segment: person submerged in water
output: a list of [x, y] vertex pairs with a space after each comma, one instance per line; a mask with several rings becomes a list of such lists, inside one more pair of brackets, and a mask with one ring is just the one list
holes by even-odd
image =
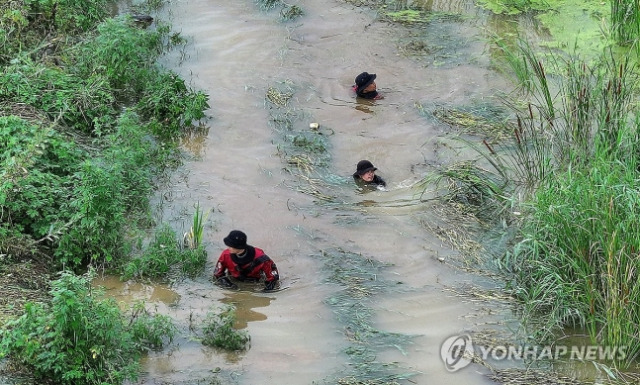
[[233, 230], [223, 239], [224, 243], [228, 248], [223, 251], [219, 258], [214, 271], [213, 277], [217, 284], [225, 288], [237, 288], [231, 279], [243, 282], [259, 282], [263, 277], [265, 286], [264, 290], [267, 291], [278, 289], [279, 285], [279, 277], [277, 268], [274, 262], [266, 255], [262, 249], [248, 245], [246, 233], [238, 230]]
[[357, 184], [361, 186], [376, 186], [386, 187], [386, 182], [382, 178], [375, 174], [375, 171], [378, 169], [368, 160], [362, 160], [357, 163], [356, 172], [352, 175]]
[[352, 87], [358, 97], [369, 99], [379, 100], [385, 98], [377, 92], [377, 87], [375, 82], [376, 74], [370, 74], [367, 72], [363, 72], [355, 78], [355, 83]]

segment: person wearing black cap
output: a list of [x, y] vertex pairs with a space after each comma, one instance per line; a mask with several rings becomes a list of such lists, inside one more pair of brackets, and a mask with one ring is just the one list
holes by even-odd
[[237, 230], [232, 230], [227, 237], [223, 239], [224, 243], [228, 248], [223, 251], [220, 256], [216, 265], [213, 276], [217, 284], [226, 288], [233, 288], [237, 287], [230, 278], [244, 282], [258, 282], [264, 277], [265, 291], [277, 289], [279, 280], [278, 271], [274, 262], [261, 249], [247, 244], [247, 237], [244, 232]]
[[378, 100], [379, 99], [383, 99], [383, 96], [378, 93], [376, 89], [376, 84], [374, 80], [376, 79], [376, 74], [370, 74], [367, 72], [363, 72], [355, 78], [355, 84], [352, 89], [356, 92], [357, 96], [362, 98]]
[[353, 175], [354, 180], [361, 185], [372, 185], [385, 187], [386, 183], [383, 179], [375, 174], [375, 171], [378, 169], [368, 160], [362, 160], [357, 163], [357, 167], [356, 171]]

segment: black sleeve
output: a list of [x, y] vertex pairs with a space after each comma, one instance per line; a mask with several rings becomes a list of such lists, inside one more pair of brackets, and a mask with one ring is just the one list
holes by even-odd
[[376, 175], [374, 178], [373, 183], [377, 184], [378, 185], [382, 185], [380, 186], [386, 187], [386, 182], [380, 177]]

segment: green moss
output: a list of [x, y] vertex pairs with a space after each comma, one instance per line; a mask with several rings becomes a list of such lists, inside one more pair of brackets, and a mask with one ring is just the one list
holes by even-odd
[[603, 25], [607, 24], [609, 19], [610, 5], [606, 2], [591, 0], [565, 0], [556, 10], [538, 15], [538, 19], [551, 35], [553, 39], [544, 44], [551, 48], [558, 48], [570, 52], [578, 52], [585, 57], [594, 57], [600, 54], [606, 46], [610, 45], [614, 42], [604, 36], [602, 32]]

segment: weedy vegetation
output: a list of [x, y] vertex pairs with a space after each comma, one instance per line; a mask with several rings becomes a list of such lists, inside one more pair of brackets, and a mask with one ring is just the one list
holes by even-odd
[[207, 255], [203, 245], [191, 248], [182, 248], [176, 233], [169, 225], [165, 224], [157, 229], [153, 239], [149, 245], [142, 250], [142, 254], [131, 259], [123, 268], [123, 272], [121, 276], [123, 280], [147, 278], [154, 279], [168, 279], [170, 276], [175, 277], [185, 276], [194, 277], [203, 272], [207, 259]]
[[329, 136], [333, 135], [332, 131], [316, 128], [310, 128], [308, 124], [309, 118], [300, 110], [293, 106], [291, 101], [295, 94], [295, 85], [286, 80], [279, 85], [269, 87], [265, 96], [265, 107], [269, 109], [270, 117], [269, 123], [282, 138], [278, 146], [278, 153], [285, 161], [288, 166], [284, 169], [296, 176], [304, 182], [291, 188], [314, 197], [322, 201], [329, 202], [336, 198], [328, 192], [329, 183], [325, 181], [326, 175], [313, 175], [319, 174], [318, 170], [325, 168], [330, 164], [331, 157], [329, 149], [330, 145]]
[[[3, 154], [1, 172], [4, 176], [0, 192], [0, 243], [3, 253], [18, 257], [38, 249], [53, 255], [58, 266], [75, 269], [89, 264], [110, 264], [124, 257], [130, 250], [126, 235], [128, 224], [148, 219], [148, 197], [153, 187], [153, 175], [172, 163], [171, 158], [177, 155], [174, 138], [193, 121], [203, 118], [208, 96], [200, 92], [189, 90], [181, 79], [155, 65], [155, 58], [171, 46], [168, 42], [170, 27], [161, 25], [153, 31], [137, 28], [126, 15], [112, 19], [96, 20], [94, 29], [73, 41], [56, 41], [56, 60], [43, 60], [25, 46], [32, 40], [27, 40], [19, 51], [4, 50], [7, 62], [0, 74], [0, 91], [5, 115], [0, 122], [3, 127], [0, 142]], [[25, 17], [16, 38], [40, 32], [41, 25], [32, 25], [29, 18], [45, 17], [39, 1], [19, 8]]]
[[385, 281], [382, 273], [385, 266], [377, 261], [339, 249], [323, 251], [318, 257], [332, 268], [331, 276], [327, 277], [328, 281], [340, 285], [342, 289], [326, 300], [327, 304], [333, 308], [336, 315], [341, 324], [345, 325], [345, 335], [349, 343], [344, 353], [349, 357], [351, 371], [340, 373], [339, 377], [326, 379], [329, 383], [350, 384], [395, 384], [399, 381], [409, 379], [415, 374], [409, 370], [404, 371], [397, 364], [382, 362], [375, 358], [378, 351], [385, 348], [396, 348], [402, 351], [403, 347], [411, 343], [411, 336], [387, 332], [377, 329], [373, 325], [373, 316], [372, 303], [378, 293], [391, 291], [397, 283]]
[[477, 160], [464, 163], [464, 167], [449, 167], [440, 173], [440, 181], [446, 181], [447, 199], [454, 197], [496, 208], [503, 227], [506, 222], [518, 228], [510, 247], [498, 263], [509, 280], [510, 289], [523, 303], [525, 320], [535, 318], [537, 327], [530, 332], [538, 341], [551, 342], [557, 333], [567, 327], [585, 330], [595, 344], [606, 346], [626, 346], [628, 355], [623, 361], [612, 365], [626, 367], [640, 355], [640, 335], [636, 326], [640, 323], [640, 307], [633, 298], [639, 295], [634, 284], [638, 278], [638, 252], [640, 245], [637, 238], [639, 206], [637, 181], [640, 177], [637, 161], [640, 147], [637, 95], [639, 80], [637, 68], [628, 59], [607, 53], [595, 64], [588, 64], [575, 55], [551, 55], [551, 60], [543, 61], [524, 43], [520, 48], [517, 63], [523, 94], [533, 100], [523, 108], [510, 104], [517, 118], [511, 123], [513, 135], [507, 140], [495, 144], [467, 142], [480, 154]]
[[[1, 2], [0, 10], [0, 259], [7, 272], [14, 271], [9, 265], [29, 266], [29, 259], [53, 271], [62, 271], [61, 278], [52, 282], [48, 297], [33, 292], [33, 301], [16, 300], [11, 317], [3, 317], [1, 353], [28, 368], [39, 378], [62, 384], [118, 384], [137, 377], [138, 361], [143, 350], [159, 347], [171, 339], [174, 331], [168, 319], [151, 315], [140, 304], [125, 315], [113, 301], [102, 300], [90, 286], [91, 275], [79, 275], [88, 268], [123, 269], [131, 276], [143, 277], [164, 275], [175, 260], [180, 273], [194, 275], [201, 272], [207, 257], [203, 247], [180, 251], [175, 235], [159, 227], [158, 234], [135, 264], [128, 262], [141, 240], [139, 234], [154, 226], [148, 200], [154, 189], [156, 177], [182, 161], [177, 140], [203, 117], [208, 105], [208, 96], [187, 86], [179, 76], [155, 64], [158, 56], [182, 42], [182, 38], [159, 20], [154, 27], [147, 29], [126, 15], [111, 17], [113, 2], [105, 0], [32, 0]], [[141, 8], [159, 6], [159, 1], [142, 2]], [[10, 295], [21, 291], [4, 291]]]
[[210, 311], [207, 315], [203, 323], [202, 330], [202, 343], [205, 345], [231, 351], [241, 351], [249, 348], [250, 340], [250, 336], [246, 330], [238, 330], [233, 327], [236, 320], [235, 307], [231, 305], [226, 305], [215, 311]]
[[290, 4], [282, 0], [255, 0], [256, 5], [263, 11], [267, 12], [279, 8], [280, 19], [282, 22], [286, 22], [294, 20], [304, 15], [303, 9], [298, 6], [294, 4]]
[[7, 357], [31, 371], [35, 378], [62, 384], [121, 384], [124, 380], [137, 378], [140, 357], [145, 350], [159, 348], [171, 340], [175, 332], [175, 328], [168, 317], [148, 312], [141, 303], [124, 313], [114, 299], [100, 299], [101, 292], [91, 286], [92, 272], [79, 276], [64, 271], [58, 279], [51, 282], [51, 302], [47, 304], [28, 302], [23, 315], [8, 322], [0, 333], [2, 337], [0, 344], [0, 356]]

